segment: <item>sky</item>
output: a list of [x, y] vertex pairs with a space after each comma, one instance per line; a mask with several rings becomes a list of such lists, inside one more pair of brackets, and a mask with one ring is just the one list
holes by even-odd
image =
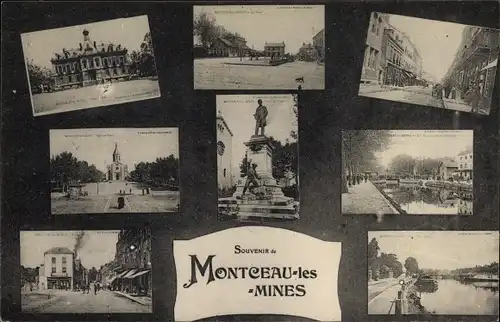
[[455, 54], [459, 47], [462, 37], [462, 32], [466, 25], [431, 20], [397, 15], [390, 15], [389, 23], [400, 31], [406, 33], [409, 37], [414, 45], [418, 48], [422, 60], [423, 70], [435, 77], [437, 81], [441, 80], [446, 74], [454, 59]]
[[108, 20], [109, 21], [91, 23], [83, 25], [45, 30], [27, 33], [21, 35], [23, 46], [24, 55], [26, 59], [32, 59], [36, 65], [43, 67], [52, 67], [50, 59], [54, 57], [56, 53], [62, 53], [62, 49], [79, 48], [79, 43], [83, 41], [83, 30], [86, 29], [90, 32], [90, 40], [105, 44], [112, 43], [116, 45], [120, 44], [124, 47], [128, 49], [129, 53], [133, 50], [139, 50], [142, 42], [146, 33], [150, 32], [148, 18], [146, 15], [136, 17]]
[[216, 24], [221, 25], [230, 32], [237, 32], [247, 40], [247, 46], [259, 50], [264, 50], [264, 42], [285, 42], [285, 52], [296, 54], [303, 43], [312, 43], [313, 37], [324, 28], [325, 15], [323, 5], [305, 6], [276, 6], [248, 5], [246, 6], [196, 6], [193, 8], [195, 18], [200, 12], [205, 12], [216, 19]]
[[376, 154], [380, 164], [387, 168], [393, 158], [400, 154], [406, 154], [417, 158], [421, 157], [428, 158], [438, 158], [451, 157], [455, 158], [459, 153], [473, 146], [473, 130], [463, 130], [459, 131], [455, 130], [392, 130], [391, 133], [391, 142], [387, 150]]
[[[53, 247], [66, 247], [73, 252], [76, 242], [76, 235], [81, 231], [21, 231], [20, 246], [21, 266], [35, 268], [44, 263], [44, 252]], [[116, 246], [119, 231], [84, 231], [81, 248], [77, 251], [77, 258], [80, 258], [83, 266], [88, 269], [94, 267], [98, 269], [115, 258]]]
[[410, 256], [416, 258], [420, 268], [449, 270], [472, 267], [476, 265], [486, 265], [495, 262], [499, 262], [499, 232], [449, 231], [379, 231], [379, 232], [368, 232], [368, 243], [373, 238], [377, 239], [380, 248], [380, 252], [396, 254], [400, 262], [404, 265], [404, 261]]
[[[167, 157], [172, 154], [176, 157], [179, 158], [178, 132], [178, 128], [129, 128], [125, 129], [111, 128], [106, 129], [74, 129], [50, 130], [50, 152], [52, 157], [63, 152], [71, 152], [77, 159], [93, 164], [101, 171], [106, 172], [106, 165], [113, 163], [112, 156], [115, 147], [115, 143], [118, 143], [118, 149], [121, 154], [121, 163], [128, 165], [129, 172], [135, 170], [135, 164], [142, 162], [150, 162], [155, 161], [157, 157]], [[140, 134], [140, 132], [145, 132], [148, 134]]]
[[257, 100], [262, 98], [263, 104], [268, 110], [267, 125], [265, 128], [265, 135], [273, 137], [284, 144], [287, 138], [290, 142], [294, 142], [290, 135], [291, 130], [297, 130], [297, 121], [293, 109], [294, 102], [293, 95], [217, 95], [217, 113], [222, 115], [233, 134], [232, 143], [232, 157], [233, 173], [239, 173], [239, 165], [245, 155], [246, 149], [244, 142], [248, 141], [255, 131], [255, 120], [253, 115], [258, 105]]

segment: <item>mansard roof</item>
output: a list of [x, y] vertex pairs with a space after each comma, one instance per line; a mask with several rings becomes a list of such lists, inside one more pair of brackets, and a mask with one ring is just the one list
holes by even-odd
[[127, 48], [121, 46], [120, 44], [116, 45], [112, 43], [108, 43], [106, 44], [102, 43], [98, 44], [94, 42], [86, 41], [80, 44], [82, 48], [72, 48], [70, 49], [62, 48], [61, 52], [55, 53], [51, 61], [56, 61], [74, 58], [102, 53], [123, 52], [123, 51], [127, 52]]

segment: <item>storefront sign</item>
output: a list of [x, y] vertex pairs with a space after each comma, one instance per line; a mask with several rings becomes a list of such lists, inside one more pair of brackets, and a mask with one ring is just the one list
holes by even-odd
[[322, 241], [306, 235], [278, 228], [262, 227], [240, 227], [226, 230], [186, 241], [180, 240], [174, 241], [174, 254], [177, 273], [177, 296], [175, 308], [175, 321], [189, 321], [221, 315], [246, 314], [274, 314], [298, 316], [324, 321], [341, 321], [341, 311], [338, 298], [337, 283], [341, 251], [341, 243]]

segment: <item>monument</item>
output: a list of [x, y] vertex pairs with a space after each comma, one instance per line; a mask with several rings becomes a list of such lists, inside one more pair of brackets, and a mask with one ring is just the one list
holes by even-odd
[[281, 187], [273, 176], [272, 171], [272, 161], [274, 149], [270, 138], [265, 135], [266, 120], [268, 113], [266, 106], [262, 105], [262, 100], [259, 99], [257, 108], [254, 117], [256, 121], [255, 132], [245, 144], [247, 165], [246, 175], [244, 180], [239, 180], [236, 186], [236, 190], [232, 196], [227, 198], [219, 198], [218, 205], [218, 211], [219, 215], [232, 217], [240, 219], [263, 219], [267, 218], [282, 219], [298, 219], [299, 215], [299, 203], [292, 198], [285, 196]]

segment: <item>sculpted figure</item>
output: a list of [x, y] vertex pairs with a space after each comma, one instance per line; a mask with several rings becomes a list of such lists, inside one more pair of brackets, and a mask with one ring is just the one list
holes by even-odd
[[265, 130], [265, 126], [267, 125], [266, 120], [268, 113], [267, 107], [262, 105], [262, 101], [260, 98], [258, 101], [259, 106], [258, 106], [254, 115], [254, 117], [256, 121], [255, 131], [255, 135], [259, 135], [259, 129], [261, 130], [261, 134], [263, 137]]

